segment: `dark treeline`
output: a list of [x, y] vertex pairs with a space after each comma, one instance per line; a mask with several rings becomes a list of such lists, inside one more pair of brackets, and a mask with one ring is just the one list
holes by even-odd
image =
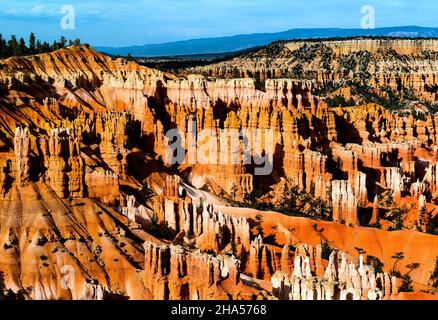
[[38, 54], [51, 52], [58, 49], [64, 48], [67, 46], [76, 45], [80, 45], [81, 43], [80, 39], [71, 40], [67, 40], [65, 37], [61, 37], [58, 41], [55, 41], [51, 44], [45, 41], [43, 42], [36, 39], [34, 33], [31, 33], [27, 42], [21, 37], [19, 40], [15, 35], [11, 35], [10, 40], [4, 39], [1, 33], [0, 36], [0, 59], [6, 58], [14, 56], [20, 56]]

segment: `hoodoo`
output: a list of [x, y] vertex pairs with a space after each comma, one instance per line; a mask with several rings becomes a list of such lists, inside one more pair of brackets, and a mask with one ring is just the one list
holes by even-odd
[[[435, 261], [438, 257], [438, 191], [438, 116], [433, 112], [438, 88], [438, 40], [356, 39], [301, 42], [279, 42], [212, 63], [162, 71], [120, 58], [106, 56], [87, 46], [72, 46], [44, 54], [0, 59], [0, 268], [6, 289], [28, 299], [140, 299], [201, 300], [210, 299], [362, 300], [437, 298]], [[179, 307], [174, 312], [202, 316], [206, 310]], [[196, 147], [196, 154], [192, 159], [190, 149]]]

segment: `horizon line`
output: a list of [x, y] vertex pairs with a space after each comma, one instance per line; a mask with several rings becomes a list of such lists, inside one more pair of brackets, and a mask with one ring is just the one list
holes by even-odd
[[[121, 46], [114, 46], [104, 45], [96, 46], [96, 48], [118, 48], [116, 49], [130, 48], [170, 44], [180, 43], [192, 41], [213, 39], [228, 38], [232, 38], [242, 36], [268, 35], [283, 33], [295, 30], [378, 30], [394, 28], [413, 28], [434, 29], [438, 29], [438, 26], [434, 27], [430, 26], [410, 25], [399, 25], [397, 26], [392, 26], [378, 27], [371, 29], [363, 29], [359, 27], [347, 27], [343, 28], [335, 27], [315, 27], [291, 28], [289, 29], [271, 32], [240, 33], [229, 35], [222, 35], [201, 37], [184, 39], [172, 41], [158, 42], [141, 44], [137, 44]], [[312, 39], [310, 38], [302, 38], [305, 39]]]

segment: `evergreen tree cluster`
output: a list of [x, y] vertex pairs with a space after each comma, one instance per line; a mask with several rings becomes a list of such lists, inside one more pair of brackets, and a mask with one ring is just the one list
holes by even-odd
[[19, 40], [15, 35], [11, 35], [9, 40], [5, 38], [0, 33], [0, 59], [8, 58], [15, 56], [21, 56], [37, 54], [52, 52], [53, 51], [64, 48], [67, 46], [77, 45], [81, 45], [81, 41], [77, 38], [74, 40], [68, 40], [62, 36], [59, 40], [55, 41], [51, 44], [45, 41], [44, 42], [37, 40], [34, 33], [30, 33], [27, 44], [22, 36]]

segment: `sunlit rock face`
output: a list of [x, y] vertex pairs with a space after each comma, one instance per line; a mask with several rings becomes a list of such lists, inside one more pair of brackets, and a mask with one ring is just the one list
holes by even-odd
[[[237, 75], [243, 78], [256, 78], [266, 82], [266, 93], [279, 86], [272, 86], [271, 78], [278, 79], [282, 84], [285, 78], [300, 79], [305, 78], [311, 80], [314, 87], [319, 88], [330, 82], [336, 83], [348, 80], [360, 80], [378, 90], [382, 88], [390, 88], [396, 92], [406, 88], [411, 89], [419, 98], [432, 102], [436, 100], [436, 90], [431, 88], [435, 86], [438, 69], [437, 58], [434, 54], [438, 47], [438, 41], [434, 39], [353, 39], [342, 40], [278, 42], [226, 61], [201, 67], [194, 68], [196, 72], [217, 77], [233, 77]], [[302, 100], [311, 103], [307, 98]]]
[[[334, 96], [323, 92], [321, 83], [350, 78], [341, 56], [357, 56], [358, 64], [367, 56], [368, 82], [377, 88], [384, 83], [395, 90], [401, 85], [418, 94], [422, 101], [434, 101], [436, 84], [434, 55], [425, 62], [423, 52], [437, 50], [435, 41], [417, 40], [351, 40], [316, 43], [282, 43], [278, 52], [271, 52], [269, 47], [217, 64], [191, 69], [177, 75], [148, 68], [120, 58], [114, 60], [87, 47], [72, 47], [41, 55], [0, 60], [0, 271], [4, 273], [6, 287], [30, 299], [279, 299], [297, 300], [318, 299], [397, 299], [433, 297], [430, 285], [438, 246], [436, 231], [438, 177], [437, 116], [429, 112], [421, 116], [393, 112], [375, 103], [361, 103], [360, 95], [347, 86], [335, 89], [357, 102], [356, 106], [334, 106], [328, 101]], [[185, 153], [180, 162], [169, 162], [172, 129], [179, 139], [179, 151]], [[284, 70], [302, 63], [306, 71], [314, 71], [315, 79], [293, 76]], [[408, 68], [416, 72], [397, 73], [402, 58], [388, 54], [392, 50], [410, 58]], [[408, 273], [413, 281], [413, 293], [398, 292], [403, 285], [400, 276]], [[217, 161], [202, 161], [202, 135], [209, 141], [208, 156], [215, 153]], [[298, 53], [304, 53], [317, 62], [306, 64]], [[222, 140], [224, 133], [238, 133], [237, 139]], [[325, 66], [321, 56], [330, 60], [330, 71], [320, 69]]]
[[392, 277], [385, 273], [376, 273], [372, 268], [364, 265], [364, 259], [362, 255], [359, 258], [359, 265], [347, 260], [347, 254], [342, 252], [333, 252], [330, 256], [328, 264], [323, 275], [317, 276], [312, 273], [311, 262], [306, 250], [296, 255], [293, 274], [288, 274], [284, 272], [278, 272], [272, 278], [273, 289], [274, 293], [278, 298], [286, 300], [376, 300], [389, 299], [393, 296], [398, 295], [397, 277]]

